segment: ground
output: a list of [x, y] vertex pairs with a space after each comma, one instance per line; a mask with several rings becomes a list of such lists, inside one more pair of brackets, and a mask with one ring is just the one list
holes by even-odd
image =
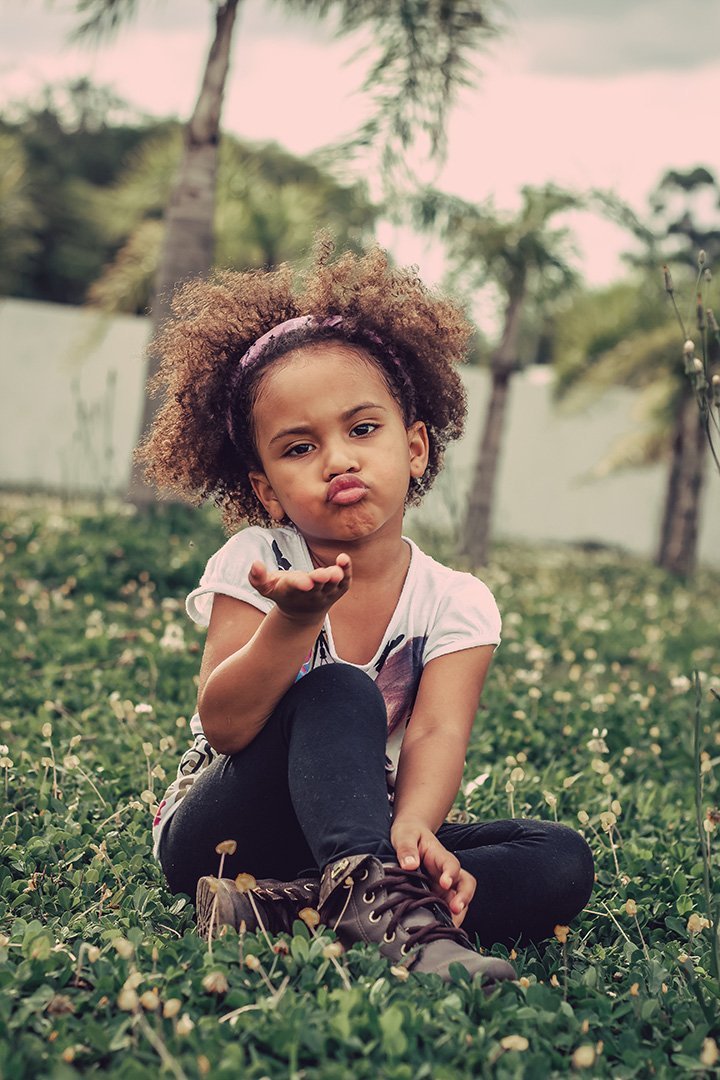
[[[0, 730], [0, 779], [8, 804], [0, 828], [0, 1076], [65, 1078], [101, 1070], [112, 1077], [201, 1076], [419, 1080], [488, 1076], [544, 1079], [576, 1072], [613, 1078], [718, 1075], [719, 995], [704, 876], [717, 866], [717, 773], [720, 762], [720, 669], [716, 650], [720, 575], [702, 571], [686, 586], [641, 561], [615, 552], [499, 544], [483, 576], [495, 593], [504, 618], [503, 636], [474, 730], [458, 811], [481, 818], [516, 815], [556, 818], [584, 831], [597, 859], [597, 884], [588, 909], [565, 933], [514, 956], [520, 982], [503, 985], [490, 999], [460, 975], [450, 988], [434, 976], [401, 978], [369, 949], [334, 955], [332, 933], [296, 923], [296, 934], [273, 941], [232, 932], [209, 947], [194, 934], [191, 904], [168, 893], [150, 851], [150, 814], [187, 742], [202, 636], [184, 616], [181, 602], [223, 536], [212, 514], [168, 506], [147, 519], [123, 507], [97, 508], [7, 499], [1, 513], [0, 614], [5, 629], [0, 661], [3, 694]], [[418, 538], [439, 557], [451, 561], [447, 537]]]

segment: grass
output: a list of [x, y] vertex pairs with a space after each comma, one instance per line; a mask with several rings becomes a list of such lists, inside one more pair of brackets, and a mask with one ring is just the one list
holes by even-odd
[[[334, 935], [296, 923], [296, 932], [269, 947], [263, 936], [228, 934], [209, 947], [195, 936], [190, 902], [170, 895], [150, 854], [150, 815], [186, 743], [203, 638], [182, 613], [182, 600], [223, 536], [211, 516], [168, 507], [145, 520], [122, 508], [102, 512], [18, 501], [1, 512], [0, 779], [6, 806], [0, 820], [0, 1076], [66, 1078], [102, 1071], [114, 1077], [378, 1078], [413, 1080], [482, 1076], [544, 1079], [572, 1072], [594, 1077], [718, 1076], [719, 1003], [704, 876], [703, 845], [717, 868], [717, 772], [720, 759], [717, 638], [720, 575], [702, 571], [689, 589], [639, 560], [610, 552], [500, 546], [486, 575], [504, 614], [504, 634], [473, 735], [459, 810], [483, 818], [517, 814], [559, 819], [582, 829], [596, 854], [597, 884], [588, 909], [565, 936], [517, 953], [518, 983], [505, 984], [488, 1000], [462, 977], [449, 987], [432, 975], [399, 980], [374, 951], [357, 947], [337, 959], [327, 947]], [[698, 708], [692, 671], [701, 672]]]

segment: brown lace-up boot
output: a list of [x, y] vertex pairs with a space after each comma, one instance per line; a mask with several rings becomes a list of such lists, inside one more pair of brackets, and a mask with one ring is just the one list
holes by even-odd
[[[239, 892], [234, 879], [208, 877], [199, 878], [196, 894], [196, 921], [198, 934], [204, 938], [209, 938], [211, 929], [215, 937], [220, 926], [229, 925], [238, 930], [242, 921], [246, 924], [247, 931], [254, 932], [260, 928], [255, 909], [247, 893]], [[300, 911], [306, 907], [317, 908], [319, 889], [319, 878], [307, 877], [288, 882], [271, 879], [260, 880], [252, 890], [252, 896], [265, 928], [270, 933], [292, 932], [292, 926]]]
[[320, 914], [322, 922], [335, 930], [340, 941], [348, 948], [358, 942], [375, 943], [388, 959], [415, 972], [439, 974], [445, 981], [450, 981], [449, 966], [457, 961], [472, 975], [480, 974], [486, 986], [517, 977], [513, 967], [502, 959], [481, 956], [474, 949], [464, 931], [454, 925], [447, 905], [430, 891], [429, 879], [419, 870], [404, 870], [397, 863], [381, 862], [371, 855], [359, 854], [343, 858], [325, 867], [320, 884]]

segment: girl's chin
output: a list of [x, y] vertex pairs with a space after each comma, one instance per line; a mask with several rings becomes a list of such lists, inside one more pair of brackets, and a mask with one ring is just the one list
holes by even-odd
[[295, 524], [299, 532], [304, 536], [327, 542], [344, 542], [363, 539], [371, 536], [382, 528], [383, 522], [377, 520], [376, 516], [360, 509], [361, 503], [343, 508], [343, 513], [336, 516], [334, 520], [330, 521]]

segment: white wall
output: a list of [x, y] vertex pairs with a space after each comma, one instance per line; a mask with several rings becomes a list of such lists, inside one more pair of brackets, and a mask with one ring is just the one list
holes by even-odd
[[[123, 492], [140, 415], [147, 322], [128, 315], [106, 320], [80, 309], [4, 298], [0, 303], [0, 486]], [[495, 525], [496, 534], [530, 540], [591, 541], [618, 545], [643, 555], [654, 554], [665, 483], [665, 467], [629, 471], [596, 481], [586, 480], [588, 471], [603, 457], [615, 438], [633, 430], [636, 394], [622, 389], [613, 390], [580, 415], [566, 415], [553, 406], [546, 369], [532, 369], [516, 377], [510, 391], [509, 420], [501, 462]], [[456, 517], [468, 486], [487, 396], [488, 380], [483, 370], [468, 369], [464, 374], [469, 400], [467, 435], [448, 452], [447, 467], [414, 519], [442, 523]], [[699, 554], [705, 563], [720, 565], [720, 478], [708, 468]]]

